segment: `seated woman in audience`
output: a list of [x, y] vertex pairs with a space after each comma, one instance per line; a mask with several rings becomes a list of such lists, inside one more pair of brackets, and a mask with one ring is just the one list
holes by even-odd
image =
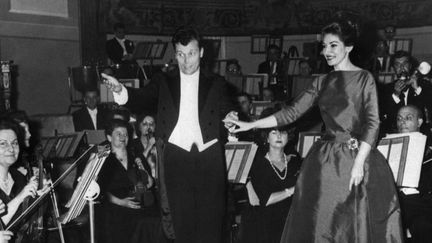
[[153, 181], [145, 169], [143, 165], [144, 158], [139, 155], [135, 156], [133, 152], [127, 147], [129, 139], [128, 133], [129, 127], [128, 123], [122, 120], [115, 119], [111, 121], [106, 130], [107, 138], [111, 146], [111, 153], [105, 161], [102, 169], [99, 175], [99, 180], [104, 196], [103, 205], [104, 203], [104, 242], [155, 242], [160, 233], [160, 225], [158, 221], [152, 219], [157, 218], [159, 211], [154, 209], [154, 197], [145, 192], [153, 186]]
[[4, 225], [8, 225], [12, 220], [19, 216], [21, 211], [23, 210], [22, 206], [24, 201], [26, 201], [28, 197], [35, 197], [37, 192], [38, 183], [36, 177], [31, 177], [28, 183], [25, 176], [12, 167], [11, 166], [17, 161], [20, 150], [18, 134], [21, 134], [19, 125], [8, 119], [0, 119], [0, 198], [7, 206], [7, 210], [5, 214], [1, 215], [1, 219]]
[[147, 163], [144, 163], [144, 167], [149, 171], [154, 180], [156, 174], [156, 161], [157, 155], [156, 148], [155, 143], [156, 145], [156, 139], [154, 135], [155, 127], [156, 129], [156, 124], [154, 116], [146, 114], [143, 114], [137, 117], [135, 132], [136, 130], [137, 137], [132, 143], [135, 153], [139, 155], [143, 155]]
[[[256, 155], [249, 174], [251, 184], [259, 200], [259, 206], [254, 206], [251, 214], [246, 214], [242, 221], [242, 242], [254, 243], [279, 243], [289, 209], [301, 162], [300, 158], [293, 149], [286, 149], [289, 137], [287, 127], [275, 127], [277, 128], [266, 129], [262, 131], [265, 136], [266, 147], [261, 147]], [[251, 189], [248, 188], [249, 197], [251, 197], [250, 193]]]

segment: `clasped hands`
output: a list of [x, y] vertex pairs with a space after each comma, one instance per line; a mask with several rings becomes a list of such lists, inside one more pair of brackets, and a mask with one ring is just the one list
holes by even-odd
[[[224, 122], [224, 126], [228, 129], [229, 133], [236, 133], [244, 131], [247, 131], [253, 128], [253, 124], [250, 122], [244, 122], [239, 120], [238, 117], [238, 113], [234, 111], [232, 111], [228, 113], [222, 121]], [[237, 129], [236, 127], [237, 125]]]

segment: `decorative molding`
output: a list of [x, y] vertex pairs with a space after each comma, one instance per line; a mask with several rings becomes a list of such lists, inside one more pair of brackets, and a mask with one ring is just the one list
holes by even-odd
[[193, 24], [205, 35], [218, 35], [231, 36], [262, 34], [274, 34], [285, 35], [318, 33], [324, 24], [329, 23], [336, 12], [341, 11], [347, 13], [354, 18], [361, 21], [374, 21], [380, 29], [389, 24], [401, 27], [416, 27], [432, 25], [432, 16], [429, 11], [432, 7], [432, 1], [428, 0], [320, 0], [295, 0], [291, 1], [281, 0], [264, 1], [260, 0], [187, 0], [183, 1], [173, 0], [100, 0], [100, 29], [106, 32], [111, 32], [110, 26], [116, 22], [124, 22], [129, 28], [129, 33], [165, 35], [171, 35], [177, 26], [187, 24]]

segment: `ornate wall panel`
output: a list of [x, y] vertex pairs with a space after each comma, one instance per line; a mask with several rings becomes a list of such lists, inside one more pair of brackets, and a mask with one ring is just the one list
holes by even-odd
[[176, 27], [185, 24], [194, 24], [206, 35], [244, 35], [269, 33], [288, 34], [295, 34], [316, 33], [326, 23], [330, 21], [336, 12], [342, 11], [358, 19], [376, 22], [379, 27], [391, 24], [401, 27], [412, 27], [432, 25], [432, 1], [428, 0], [335, 0], [331, 1], [327, 0], [183, 0], [100, 0], [100, 8], [99, 23], [102, 30], [109, 33], [112, 23], [120, 21], [128, 25], [131, 33], [162, 35], [170, 35]]

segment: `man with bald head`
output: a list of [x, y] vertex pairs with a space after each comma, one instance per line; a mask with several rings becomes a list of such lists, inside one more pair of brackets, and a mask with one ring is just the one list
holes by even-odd
[[[412, 236], [410, 243], [428, 243], [432, 242], [432, 166], [432, 162], [428, 162], [422, 164], [421, 174], [418, 188], [404, 188], [400, 190], [400, 200], [404, 226], [409, 229]], [[423, 122], [422, 113], [420, 109], [413, 105], [408, 105], [400, 108], [397, 114], [397, 128], [399, 133], [419, 132]], [[426, 147], [424, 161], [426, 161], [432, 157], [430, 149]], [[410, 194], [408, 190], [411, 190]]]

